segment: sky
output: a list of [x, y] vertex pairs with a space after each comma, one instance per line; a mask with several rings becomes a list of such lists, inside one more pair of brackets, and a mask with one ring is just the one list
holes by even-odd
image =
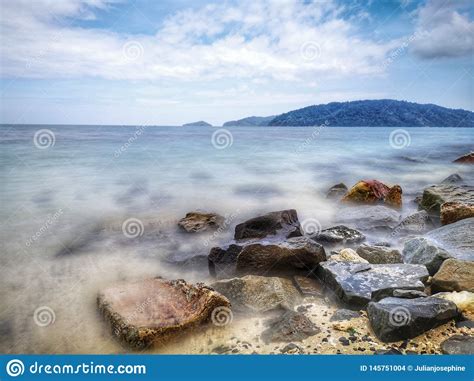
[[0, 123], [33, 124], [93, 124], [176, 125], [201, 120], [220, 126], [223, 122], [254, 115], [261, 116], [275, 115], [310, 105], [339, 101], [388, 98], [474, 110], [474, 2], [469, 0], [388, 0], [358, 1], [304, 0], [296, 1], [274, 0], [209, 1], [159, 0], [0, 0]]

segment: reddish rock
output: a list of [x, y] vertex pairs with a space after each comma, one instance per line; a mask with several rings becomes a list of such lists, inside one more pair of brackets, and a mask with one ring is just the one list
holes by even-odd
[[362, 180], [353, 186], [345, 195], [341, 201], [345, 202], [363, 204], [372, 204], [383, 203], [390, 207], [401, 208], [402, 202], [402, 190], [400, 186], [396, 185], [391, 188], [377, 180]]
[[455, 160], [454, 159], [454, 163], [470, 164], [474, 164], [474, 152], [471, 152], [471, 153], [464, 155]]
[[440, 213], [440, 217], [442, 225], [450, 224], [466, 218], [474, 217], [474, 204], [459, 202], [446, 202], [441, 205]]

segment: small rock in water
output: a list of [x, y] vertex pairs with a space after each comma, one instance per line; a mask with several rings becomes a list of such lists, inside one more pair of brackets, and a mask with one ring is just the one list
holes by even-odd
[[187, 232], [198, 232], [205, 231], [211, 229], [216, 229], [222, 226], [225, 218], [215, 213], [191, 212], [186, 214], [186, 216], [179, 221], [178, 224], [181, 228]]
[[426, 266], [430, 275], [434, 275], [438, 271], [442, 264], [446, 259], [450, 258], [450, 254], [445, 250], [437, 246], [433, 243], [425, 238], [419, 237], [421, 238], [414, 238], [404, 243], [403, 256], [406, 263], [421, 264]]
[[262, 338], [266, 343], [273, 342], [282, 342], [301, 341], [320, 332], [320, 329], [307, 317], [303, 314], [291, 311], [288, 311], [281, 316], [270, 320], [266, 323], [268, 327], [262, 334]]
[[454, 163], [469, 164], [474, 164], [474, 152], [472, 152], [457, 158], [458, 159], [454, 160]]
[[400, 186], [396, 185], [391, 188], [379, 181], [375, 180], [361, 180], [351, 188], [342, 199], [343, 202], [347, 202], [363, 204], [370, 204], [383, 203], [390, 207], [397, 208], [401, 208], [402, 204], [402, 190]]
[[442, 181], [441, 184], [458, 184], [463, 182], [463, 180], [461, 176], [458, 174], [456, 173], [449, 176]]
[[444, 354], [458, 355], [465, 354], [474, 354], [474, 337], [472, 336], [455, 335], [446, 340], [441, 343], [441, 349]]
[[474, 203], [452, 202], [446, 202], [441, 205], [440, 212], [440, 220], [442, 225], [446, 225], [468, 218], [474, 217]]
[[331, 187], [328, 191], [326, 195], [326, 198], [331, 199], [340, 199], [344, 196], [348, 189], [346, 185], [344, 183], [340, 183]]
[[444, 261], [438, 272], [433, 276], [431, 285], [433, 292], [448, 291], [464, 291], [474, 292], [474, 262], [468, 261], [463, 261], [451, 258]]
[[356, 251], [359, 256], [366, 260], [370, 263], [375, 264], [402, 263], [403, 263], [402, 256], [398, 250], [383, 246], [378, 246], [364, 244], [358, 247]]
[[351, 320], [351, 319], [360, 317], [360, 313], [359, 312], [346, 309], [339, 309], [334, 312], [334, 313], [330, 319], [330, 321], [340, 321]]

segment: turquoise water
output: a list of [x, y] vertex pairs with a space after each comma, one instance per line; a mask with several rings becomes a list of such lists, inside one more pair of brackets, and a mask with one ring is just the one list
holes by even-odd
[[[323, 228], [333, 224], [336, 205], [325, 200], [325, 193], [331, 185], [342, 182], [349, 186], [361, 179], [374, 178], [389, 184], [400, 184], [404, 192], [404, 215], [416, 209], [411, 201], [425, 186], [438, 182], [453, 173], [458, 173], [470, 183], [474, 183], [474, 172], [469, 166], [452, 164], [453, 159], [472, 150], [474, 129], [408, 128], [403, 131], [391, 128], [279, 127], [234, 128], [109, 126], [0, 126], [1, 201], [2, 239], [0, 294], [0, 335], [3, 339], [2, 352], [106, 352], [118, 350], [115, 343], [105, 338], [95, 312], [95, 296], [99, 288], [115, 280], [156, 275], [206, 280], [206, 274], [176, 274], [162, 265], [165, 258], [187, 258], [197, 254], [207, 254], [210, 246], [229, 241], [236, 223], [263, 212], [295, 207], [301, 219], [317, 219]], [[198, 209], [216, 212], [228, 217], [228, 229], [216, 235], [186, 236], [177, 230], [176, 223], [186, 212]], [[37, 306], [50, 306], [55, 312], [55, 336], [34, 324], [32, 317]], [[138, 219], [144, 228], [139, 240], [131, 241], [122, 234], [122, 223], [130, 219]], [[104, 227], [111, 234], [103, 234]]]

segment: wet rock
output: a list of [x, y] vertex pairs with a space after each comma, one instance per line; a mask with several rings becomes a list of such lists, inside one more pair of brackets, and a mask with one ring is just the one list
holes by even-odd
[[474, 336], [455, 335], [446, 340], [441, 343], [441, 350], [444, 354], [457, 355], [470, 354], [474, 354]]
[[383, 203], [390, 207], [401, 208], [402, 204], [402, 190], [400, 186], [396, 185], [391, 188], [384, 184], [376, 180], [362, 180], [353, 186], [345, 195], [342, 200], [344, 202], [363, 204], [372, 204]]
[[447, 202], [459, 202], [469, 204], [474, 204], [474, 187], [465, 185], [441, 184], [428, 187], [424, 190], [421, 202], [420, 203], [420, 207], [425, 210], [431, 215], [439, 216], [441, 205]]
[[424, 236], [433, 242], [438, 246], [448, 251], [451, 256], [457, 259], [474, 261], [474, 218], [467, 218], [451, 224], [440, 227], [425, 234]]
[[428, 274], [425, 266], [409, 264], [363, 264], [348, 262], [337, 262], [329, 261], [321, 263], [318, 269], [318, 274], [320, 278], [327, 286], [331, 290], [344, 302], [356, 306], [364, 306], [380, 293], [391, 294], [396, 289], [407, 289], [423, 291], [424, 287], [423, 282], [427, 280]]
[[429, 296], [424, 292], [415, 290], [408, 290], [398, 289], [393, 291], [392, 296], [395, 297], [399, 298], [412, 299], [421, 297], [425, 297]]
[[307, 296], [312, 296], [323, 297], [323, 288], [321, 284], [315, 279], [307, 277], [301, 276], [294, 276], [293, 280], [297, 288], [301, 293], [302, 295]]
[[434, 275], [439, 269], [441, 265], [446, 259], [450, 258], [450, 254], [445, 250], [435, 245], [425, 238], [414, 238], [404, 243], [403, 256], [406, 263], [421, 264], [426, 266], [430, 275]]
[[342, 321], [351, 320], [351, 319], [360, 317], [360, 313], [359, 312], [346, 309], [339, 309], [334, 312], [334, 313], [330, 319], [330, 321]]
[[209, 271], [212, 276], [217, 277], [223, 278], [227, 278], [235, 276], [235, 269], [238, 256], [242, 250], [243, 246], [234, 244], [232, 244], [227, 247], [223, 248], [217, 247], [212, 248], [208, 256], [208, 261]]
[[365, 263], [369, 263], [368, 261], [362, 258], [353, 250], [349, 248], [347, 248], [339, 251], [339, 253], [331, 256], [329, 259], [331, 261], [346, 262]]
[[305, 314], [289, 311], [280, 316], [266, 322], [267, 329], [261, 333], [263, 341], [267, 343], [272, 342], [284, 342], [301, 341], [320, 332], [320, 330]]
[[154, 345], [159, 345], [176, 336], [186, 330], [206, 322], [210, 319], [212, 312], [219, 307], [231, 307], [228, 299], [215, 291], [201, 284], [191, 285], [182, 280], [145, 279], [141, 281], [118, 284], [105, 289], [99, 293], [97, 301], [99, 309], [110, 324], [114, 335], [132, 347], [137, 348], [144, 348]]
[[331, 199], [341, 199], [346, 193], [348, 189], [346, 185], [342, 183], [340, 183], [331, 187], [328, 191], [326, 195], [326, 198]]
[[434, 228], [434, 224], [433, 224], [429, 215], [426, 211], [422, 210], [414, 213], [408, 216], [401, 221], [392, 231], [391, 235], [396, 236], [414, 234], [422, 234]]
[[336, 217], [337, 221], [344, 223], [362, 230], [391, 230], [396, 226], [397, 226], [400, 220], [400, 214], [396, 211], [387, 207], [379, 205], [374, 206], [360, 206], [343, 208], [337, 212]]
[[248, 220], [236, 226], [234, 238], [237, 240], [255, 238], [263, 238], [272, 235], [281, 235], [288, 238], [302, 236], [302, 233], [296, 210], [292, 209], [286, 210], [273, 212]]
[[398, 250], [383, 246], [368, 245], [364, 244], [359, 247], [356, 251], [358, 255], [369, 262], [369, 263], [376, 264], [403, 263], [401, 254]]
[[196, 212], [187, 213], [185, 217], [178, 222], [178, 226], [187, 232], [199, 232], [209, 230], [213, 230], [219, 228], [224, 222], [224, 217], [221, 216], [215, 213], [205, 213], [196, 211]]
[[474, 314], [474, 293], [467, 291], [462, 291], [460, 292], [447, 292], [437, 293], [433, 296], [447, 300], [449, 300], [456, 304], [459, 310], [463, 312], [463, 313]]
[[379, 339], [385, 342], [390, 342], [413, 338], [429, 330], [448, 322], [460, 314], [455, 304], [449, 301], [433, 297], [406, 299], [389, 297], [376, 302], [370, 302], [367, 309], [369, 321], [374, 332]]
[[458, 159], [454, 160], [454, 163], [469, 164], [474, 164], [474, 152], [472, 152], [457, 158]]
[[455, 259], [447, 259], [442, 265], [437, 273], [433, 276], [431, 288], [432, 288], [433, 292], [450, 291], [465, 291], [474, 292], [474, 262], [468, 261], [463, 261]]
[[300, 294], [290, 280], [276, 277], [265, 277], [252, 275], [248, 275], [243, 277], [217, 281], [210, 286], [229, 299], [232, 304], [233, 311], [260, 313], [277, 309], [293, 309], [301, 300]]
[[460, 202], [446, 202], [441, 205], [440, 214], [440, 220], [442, 225], [445, 225], [453, 223], [463, 219], [474, 217], [474, 203], [469, 204]]
[[365, 240], [365, 236], [360, 232], [354, 229], [352, 229], [343, 225], [338, 225], [340, 226], [336, 226], [322, 230], [319, 234], [312, 238], [318, 242], [332, 244], [348, 244], [357, 243]]
[[459, 184], [463, 182], [463, 180], [461, 176], [458, 174], [456, 173], [449, 176], [442, 181], [441, 184]]

